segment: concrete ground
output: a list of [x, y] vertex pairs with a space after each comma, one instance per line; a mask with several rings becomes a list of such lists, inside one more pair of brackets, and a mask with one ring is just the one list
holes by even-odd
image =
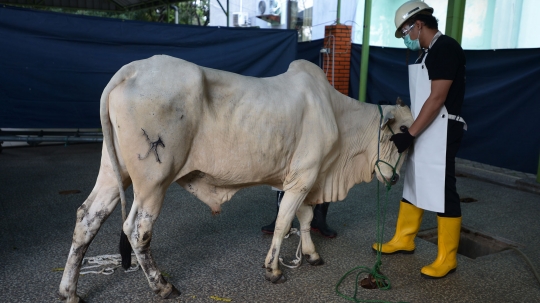
[[[161, 215], [155, 225], [152, 249], [158, 267], [182, 293], [178, 299], [164, 301], [152, 292], [142, 271], [127, 273], [120, 269], [108, 276], [87, 274], [80, 277], [77, 292], [88, 302], [257, 302], [348, 302], [336, 294], [335, 285], [345, 273], [358, 266], [372, 267], [377, 259], [370, 249], [377, 232], [377, 181], [353, 187], [346, 200], [330, 205], [327, 222], [339, 233], [337, 238], [329, 240], [313, 233], [313, 241], [326, 264], [316, 267], [305, 264], [296, 269], [283, 269], [288, 282], [276, 285], [265, 281], [262, 266], [272, 238], [260, 232], [260, 227], [270, 222], [275, 214], [275, 193], [267, 185], [241, 190], [224, 206], [220, 216], [212, 216], [209, 208], [175, 184], [168, 191]], [[80, 144], [65, 147], [61, 145], [5, 148], [0, 157], [0, 302], [58, 302], [56, 294], [62, 275], [57, 269], [64, 267], [74, 227], [76, 210], [91, 192], [97, 176], [101, 154], [101, 144]], [[420, 276], [420, 268], [432, 262], [437, 255], [437, 245], [417, 237], [415, 255], [382, 256], [382, 269], [391, 282], [391, 290], [370, 290], [358, 288], [357, 300], [375, 300], [393, 302], [540, 302], [540, 282], [536, 280], [533, 270], [522, 255], [511, 249], [474, 259], [458, 254], [458, 270], [442, 280], [426, 280]], [[530, 261], [538, 273], [540, 266], [540, 222], [540, 195], [533, 175], [504, 170], [458, 159], [458, 190], [462, 198], [478, 200], [471, 203], [462, 203], [463, 226], [489, 235], [517, 246]], [[118, 207], [103, 226], [85, 256], [116, 254], [121, 226], [121, 214]], [[393, 234], [403, 184], [401, 180], [388, 194], [388, 204], [384, 235], [387, 241]], [[287, 260], [293, 260], [299, 237], [292, 236], [284, 241], [282, 255]], [[355, 283], [353, 275], [343, 281], [340, 292], [353, 297]], [[427, 212], [422, 223], [422, 231], [436, 227], [436, 214]], [[385, 202], [385, 193], [381, 185], [381, 202]], [[132, 200], [132, 192], [128, 189], [128, 200]]]

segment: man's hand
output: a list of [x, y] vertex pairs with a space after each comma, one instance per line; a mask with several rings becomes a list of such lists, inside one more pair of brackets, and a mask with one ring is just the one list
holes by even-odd
[[415, 137], [410, 134], [408, 130], [409, 129], [404, 128], [401, 133], [394, 134], [390, 139], [391, 142], [392, 140], [398, 149], [398, 153], [401, 153], [405, 151], [413, 142], [415, 138]]

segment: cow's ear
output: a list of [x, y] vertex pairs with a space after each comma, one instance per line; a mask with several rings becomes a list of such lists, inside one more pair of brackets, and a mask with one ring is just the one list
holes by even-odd
[[[380, 126], [381, 130], [389, 123], [387, 122], [391, 122], [395, 120], [394, 113], [390, 110], [385, 110], [384, 113], [384, 115]], [[388, 106], [386, 108], [390, 109], [392, 107]]]

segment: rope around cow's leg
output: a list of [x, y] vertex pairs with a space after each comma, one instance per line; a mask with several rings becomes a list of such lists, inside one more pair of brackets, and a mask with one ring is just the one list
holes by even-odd
[[298, 268], [302, 263], [302, 257], [301, 248], [302, 242], [300, 230], [296, 228], [291, 228], [289, 232], [284, 238], [289, 238], [290, 236], [295, 234], [299, 236], [299, 242], [296, 253], [296, 259], [292, 261], [291, 260], [292, 265], [285, 264], [282, 257], [281, 256], [278, 258], [280, 263], [281, 264], [286, 267], [291, 268]]

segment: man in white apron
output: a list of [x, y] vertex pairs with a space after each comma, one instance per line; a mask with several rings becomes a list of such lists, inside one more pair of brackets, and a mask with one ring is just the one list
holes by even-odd
[[461, 221], [460, 200], [456, 190], [455, 167], [455, 159], [466, 124], [460, 116], [465, 90], [465, 55], [458, 42], [438, 31], [438, 21], [432, 14], [434, 10], [422, 1], [408, 1], [398, 9], [395, 18], [396, 29], [395, 36], [404, 39], [405, 45], [412, 51], [424, 50], [414, 65], [409, 65], [409, 85], [411, 101], [411, 108], [415, 120], [409, 129], [395, 135], [391, 139], [397, 147], [399, 153], [409, 149], [404, 180], [404, 190], [397, 221], [395, 236], [388, 242], [383, 244], [373, 243], [373, 249], [380, 250], [384, 254], [404, 253], [409, 254], [414, 253], [415, 247], [414, 239], [419, 230], [424, 210], [436, 212], [438, 225], [438, 255], [433, 263], [420, 269], [422, 276], [429, 278], [442, 278], [456, 269], [457, 265], [456, 256], [460, 237]]

